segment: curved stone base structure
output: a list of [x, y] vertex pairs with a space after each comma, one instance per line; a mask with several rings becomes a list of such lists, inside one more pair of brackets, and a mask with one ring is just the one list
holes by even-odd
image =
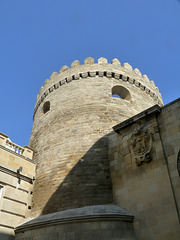
[[115, 240], [120, 239], [133, 240], [136, 238], [134, 237], [133, 222], [134, 216], [124, 209], [114, 205], [98, 205], [94, 206], [90, 206], [86, 207], [67, 210], [50, 214], [40, 216], [29, 221], [21, 225], [16, 228], [16, 240], [28, 240], [32, 239], [45, 240], [54, 240], [58, 239], [67, 240], [89, 240], [93, 239], [98, 240]]

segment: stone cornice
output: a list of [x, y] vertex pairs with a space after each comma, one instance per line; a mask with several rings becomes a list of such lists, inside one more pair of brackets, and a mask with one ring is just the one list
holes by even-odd
[[116, 133], [117, 133], [121, 132], [119, 131], [133, 124], [137, 121], [147, 116], [154, 114], [159, 114], [161, 111], [161, 107], [157, 106], [159, 105], [155, 105], [138, 114], [124, 121], [119, 124], [114, 126], [113, 128]]
[[8, 165], [8, 167], [2, 166], [0, 166], [0, 172], [3, 172], [14, 177], [19, 178], [27, 182], [32, 183], [33, 183], [34, 178], [35, 179], [32, 175], [32, 177], [25, 175], [24, 175], [20, 173], [19, 173], [13, 169], [10, 169]]

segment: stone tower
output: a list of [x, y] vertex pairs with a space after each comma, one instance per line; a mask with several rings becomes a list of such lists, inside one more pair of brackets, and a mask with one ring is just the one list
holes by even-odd
[[147, 76], [142, 74], [137, 68], [133, 70], [129, 64], [125, 63], [121, 66], [119, 60], [114, 59], [110, 65], [105, 58], [98, 59], [98, 63], [94, 63], [94, 59], [89, 57], [85, 60], [83, 66], [76, 60], [71, 64], [71, 68], [64, 66], [60, 69], [60, 73], [54, 72], [49, 79], [46, 80], [38, 95], [33, 116], [34, 120], [32, 132], [30, 140], [30, 145], [34, 150], [34, 159], [37, 165], [36, 176], [32, 208], [32, 216], [37, 218], [37, 216], [69, 209], [81, 208], [87, 206], [113, 204], [112, 187], [108, 157], [108, 147], [107, 140], [113, 126], [156, 104], [162, 106], [162, 99], [157, 87], [155, 87], [154, 82], [149, 80]]

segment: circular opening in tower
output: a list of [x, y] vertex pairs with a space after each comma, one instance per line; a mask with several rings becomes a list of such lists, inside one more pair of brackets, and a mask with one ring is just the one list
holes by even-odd
[[43, 112], [44, 114], [50, 110], [50, 102], [48, 101], [44, 103], [43, 108]]
[[112, 97], [120, 98], [122, 99], [129, 100], [131, 97], [130, 93], [127, 88], [126, 88], [122, 86], [117, 85], [113, 87], [112, 90]]

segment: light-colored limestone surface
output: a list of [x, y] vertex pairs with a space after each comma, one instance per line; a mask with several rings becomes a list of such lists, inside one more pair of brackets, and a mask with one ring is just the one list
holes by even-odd
[[19, 224], [23, 222], [25, 218], [29, 216], [30, 212], [31, 201], [33, 188], [33, 180], [35, 176], [35, 165], [32, 159], [32, 155], [33, 151], [28, 147], [21, 147], [14, 143], [10, 141], [6, 135], [0, 132], [0, 191], [1, 189], [0, 198], [0, 239], [5, 240], [14, 239], [14, 228]]
[[64, 66], [60, 69], [60, 73], [55, 72], [50, 76], [50, 80], [46, 79], [44, 86], [42, 86], [38, 95], [34, 112], [34, 117], [37, 110], [46, 97], [54, 91], [63, 85], [75, 80], [81, 80], [82, 78], [86, 79], [88, 77], [97, 77], [106, 76], [109, 78], [115, 78], [119, 84], [124, 84], [123, 82], [127, 82], [125, 85], [131, 84], [144, 91], [154, 99], [156, 103], [162, 106], [162, 98], [160, 93], [158, 89], [155, 85], [153, 81], [149, 81], [147, 75], [142, 75], [140, 71], [136, 68], [133, 70], [131, 65], [124, 63], [122, 67], [118, 59], [113, 59], [111, 64], [108, 64], [107, 59], [103, 58], [98, 58], [98, 63], [94, 63], [94, 58], [89, 57], [84, 60], [84, 65], [81, 65], [79, 61], [75, 60], [71, 65], [71, 68]]
[[[113, 202], [112, 193], [112, 186], [109, 169], [108, 154], [108, 138], [107, 134], [111, 131], [112, 126], [136, 114], [157, 103], [162, 104], [160, 94], [155, 85], [150, 84], [150, 82], [134, 72], [128, 64], [121, 66], [117, 59], [108, 64], [106, 59], [100, 58], [97, 65], [92, 58], [87, 58], [84, 65], [80, 65], [78, 61], [73, 62], [71, 68], [63, 67], [59, 74], [53, 73], [50, 78], [41, 89], [35, 106], [33, 127], [30, 142], [30, 146], [35, 150], [34, 159], [37, 165], [35, 188], [33, 199], [32, 215], [36, 216], [66, 209], [98, 204], [105, 204]], [[116, 86], [120, 87], [120, 96], [122, 93], [122, 98], [118, 98], [112, 97], [112, 92]], [[127, 98], [125, 92], [129, 93]]]
[[[154, 112], [148, 110], [114, 127], [117, 133], [113, 133], [109, 138], [109, 155], [111, 174], [113, 189], [113, 196], [116, 204], [126, 208], [135, 215], [134, 226], [137, 240], [158, 240], [171, 239], [176, 240], [180, 239], [179, 217], [180, 191], [180, 181], [177, 166], [177, 157], [180, 146], [180, 98], [174, 102], [162, 108], [160, 112], [158, 108], [154, 107]], [[148, 140], [146, 145], [144, 137], [139, 137], [137, 132], [141, 127], [141, 131], [148, 132], [152, 138], [152, 145], [150, 153], [151, 158], [149, 162], [143, 162], [138, 167], [134, 158], [140, 155], [144, 150], [148, 151]], [[132, 143], [137, 147], [135, 153], [132, 152]], [[136, 143], [132, 137], [135, 132], [137, 137]]]
[[[30, 142], [30, 146], [21, 147], [11, 142], [5, 134], [0, 133], [0, 184], [1, 188], [0, 209], [0, 240], [12, 239], [14, 226], [16, 229], [16, 240], [54, 240], [58, 239], [73, 240], [95, 239], [114, 240], [120, 239], [135, 240], [180, 240], [180, 234], [179, 222], [180, 214], [180, 98], [173, 102], [163, 107], [161, 95], [153, 81], [149, 81], [148, 76], [142, 75], [138, 68], [133, 69], [128, 63], [121, 64], [118, 59], [114, 59], [109, 64], [106, 58], [99, 58], [97, 64], [92, 57], [85, 59], [82, 66], [77, 59], [70, 66], [64, 66], [60, 69], [60, 73], [55, 72], [46, 80], [37, 97], [33, 116], [34, 120]], [[34, 163], [32, 159], [33, 149], [36, 166], [36, 177]], [[36, 179], [33, 191], [34, 175]], [[28, 207], [32, 206], [31, 215]], [[115, 97], [116, 93], [120, 98]], [[31, 196], [33, 200], [31, 205]]]
[[162, 143], [165, 156], [168, 166], [168, 170], [172, 187], [173, 192], [179, 216], [179, 220], [180, 218], [180, 176], [177, 169], [178, 165], [177, 160], [178, 162], [178, 153], [180, 153], [180, 99], [178, 99], [173, 102], [165, 106], [164, 107], [162, 112], [158, 119]]

